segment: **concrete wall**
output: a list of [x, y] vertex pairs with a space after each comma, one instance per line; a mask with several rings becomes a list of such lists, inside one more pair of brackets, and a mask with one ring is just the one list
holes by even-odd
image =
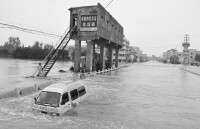
[[53, 83], [50, 81], [40, 84], [34, 84], [33, 86], [22, 88], [17, 88], [11, 91], [4, 93], [0, 94], [0, 99], [2, 99], [14, 97], [18, 97], [28, 95], [43, 89]]

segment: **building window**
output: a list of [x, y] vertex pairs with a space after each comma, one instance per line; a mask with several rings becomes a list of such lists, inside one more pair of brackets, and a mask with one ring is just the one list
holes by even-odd
[[109, 31], [109, 21], [107, 21], [107, 28]]

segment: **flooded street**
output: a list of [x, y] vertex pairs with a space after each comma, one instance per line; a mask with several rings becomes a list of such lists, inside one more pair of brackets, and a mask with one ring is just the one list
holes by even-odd
[[33, 97], [37, 95], [38, 93], [18, 98], [11, 98], [3, 100], [0, 100], [0, 129], [9, 129], [13, 128], [18, 129], [92, 129], [96, 128], [105, 129], [198, 129], [200, 126], [200, 77], [179, 69], [180, 65], [169, 65], [163, 64], [153, 61], [145, 63], [138, 64], [102, 75], [98, 75], [94, 77], [83, 80], [83, 82], [87, 88], [87, 97], [85, 101], [80, 104], [80, 105], [61, 116], [52, 116], [31, 111], [31, 105], [33, 102]]
[[[14, 89], [18, 87], [19, 88], [32, 86], [35, 82], [36, 81], [31, 78], [25, 78], [32, 76], [32, 75], [38, 66], [39, 62], [41, 62], [42, 61], [32, 60], [28, 60], [14, 59], [0, 58], [0, 86], [1, 90], [0, 93], [3, 93]], [[59, 70], [63, 70], [68, 71], [70, 67], [73, 63], [71, 62], [58, 61], [49, 73], [49, 75], [47, 75], [51, 78], [52, 77], [56, 78], [54, 77], [60, 76]]]

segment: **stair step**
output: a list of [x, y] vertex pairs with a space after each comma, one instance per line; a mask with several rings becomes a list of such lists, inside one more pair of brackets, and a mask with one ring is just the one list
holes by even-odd
[[47, 63], [45, 67], [44, 68], [45, 73], [44, 76], [45, 77], [51, 69], [54, 64], [59, 56], [60, 56], [59, 53], [60, 55], [59, 51], [62, 51], [64, 48], [68, 43], [70, 39], [70, 31], [66, 32], [64, 36], [65, 36], [65, 39], [62, 39], [62, 43], [61, 41], [58, 48], [58, 45], [57, 48], [51, 51], [51, 53], [49, 53], [49, 55], [45, 58], [47, 59], [46, 62]]
[[48, 63], [45, 67], [51, 66], [53, 64]]
[[50, 66], [55, 62], [50, 62], [45, 66]]

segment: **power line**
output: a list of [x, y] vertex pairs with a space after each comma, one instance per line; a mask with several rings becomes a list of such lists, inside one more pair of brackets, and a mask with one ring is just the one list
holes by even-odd
[[114, 0], [111, 0], [105, 8], [107, 8], [113, 1]]
[[40, 35], [45, 36], [56, 38], [60, 38], [61, 36], [55, 34], [49, 33], [44, 32], [39, 30], [31, 29], [21, 27], [11, 24], [0, 22], [0, 25], [7, 26], [5, 27], [0, 27], [0, 28], [4, 28], [13, 29], [21, 31], [28, 33]]

